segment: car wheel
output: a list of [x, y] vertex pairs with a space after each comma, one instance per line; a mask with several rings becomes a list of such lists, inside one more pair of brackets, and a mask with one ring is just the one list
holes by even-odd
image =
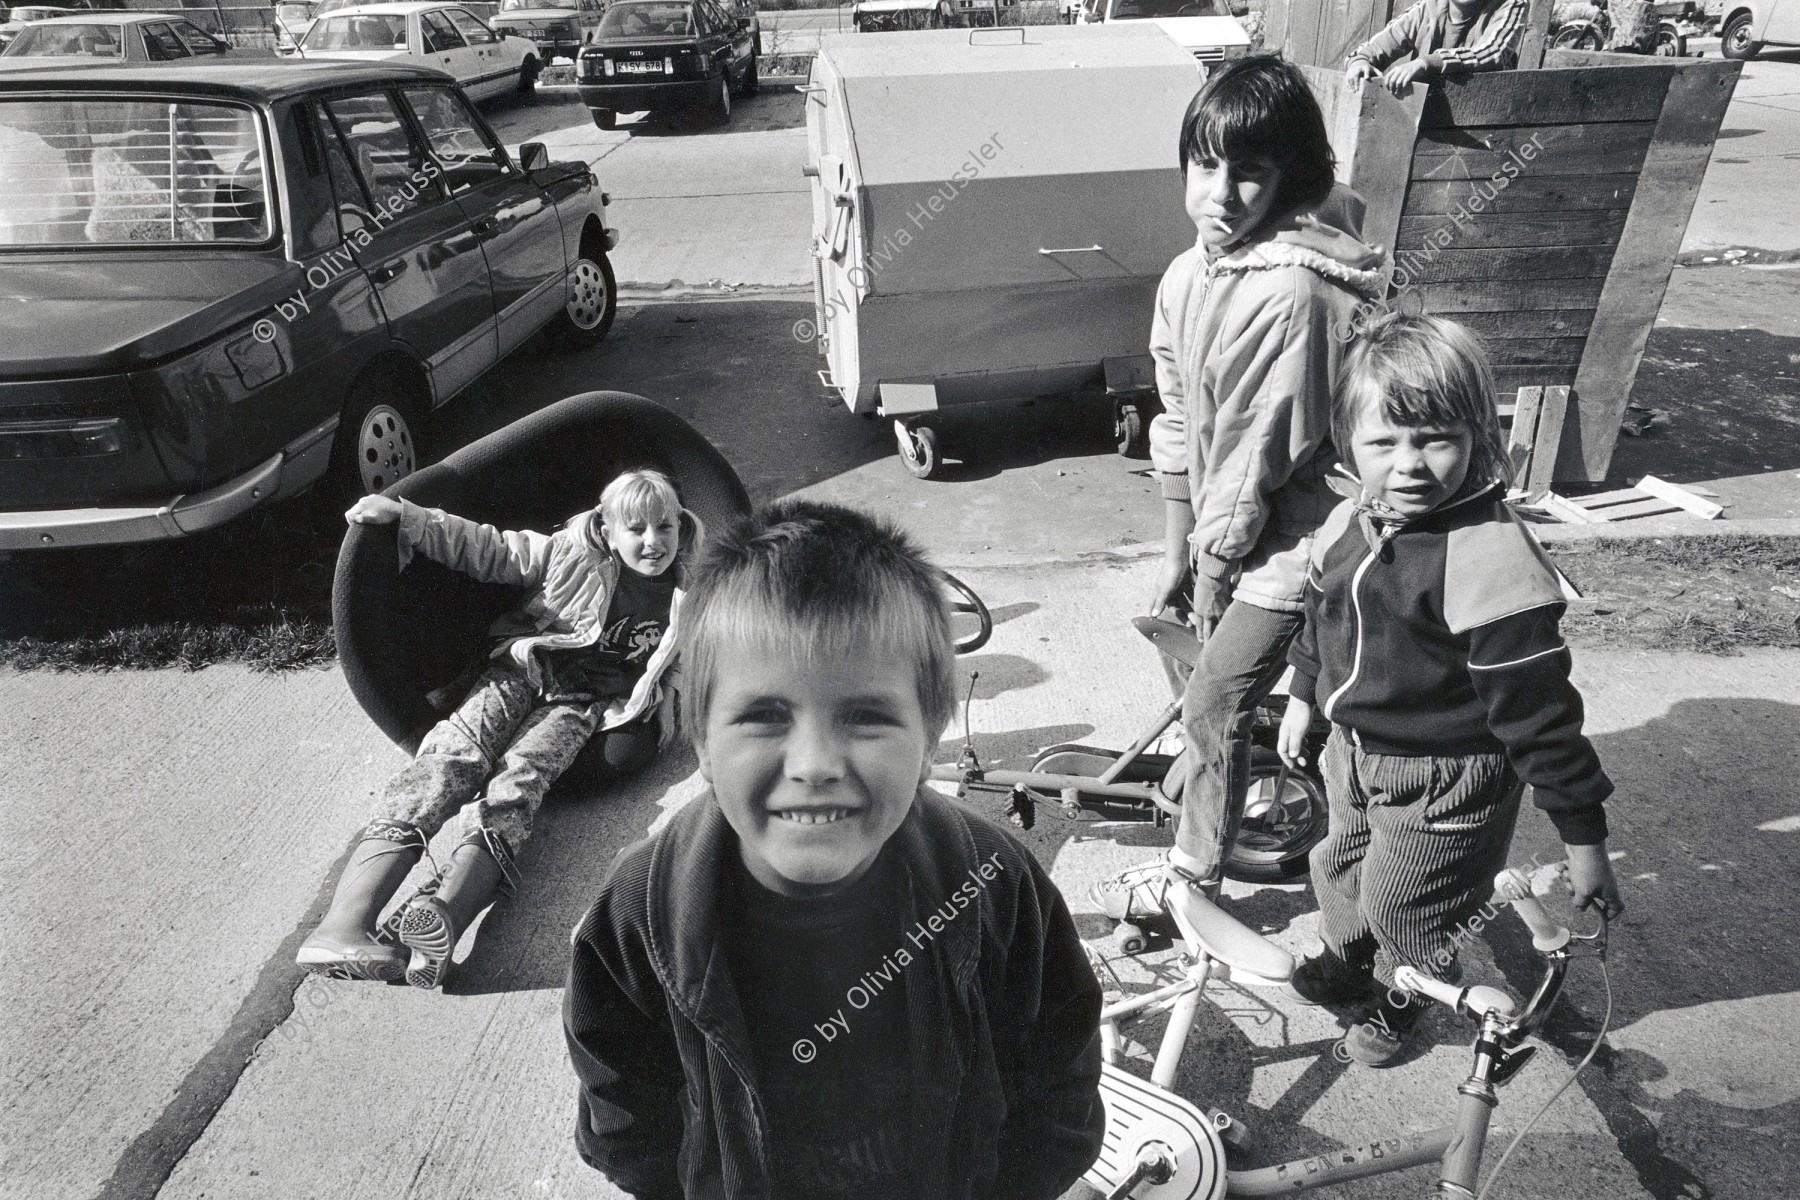
[[341, 414], [332, 455], [328, 489], [338, 512], [342, 512], [362, 496], [379, 493], [413, 472], [424, 459], [418, 443], [424, 416], [405, 380], [392, 371], [381, 370], [359, 377]]
[[1686, 39], [1678, 30], [1668, 23], [1662, 23], [1658, 28], [1652, 53], [1656, 56], [1679, 58], [1686, 56]]
[[610, 329], [616, 315], [617, 295], [615, 276], [609, 260], [603, 251], [596, 250], [591, 253], [584, 252], [571, 269], [568, 282], [568, 297], [564, 309], [547, 329], [553, 342], [563, 351], [575, 351], [598, 343]]
[[742, 81], [741, 94], [747, 96], [757, 94], [760, 85], [758, 57], [754, 52], [750, 59]]
[[1742, 61], [1754, 58], [1761, 50], [1761, 44], [1752, 40], [1751, 35], [1752, 14], [1748, 12], [1739, 12], [1728, 21], [1720, 32], [1721, 52], [1725, 58]]
[[710, 115], [715, 123], [724, 124], [728, 122], [731, 114], [731, 86], [729, 69], [720, 72], [718, 91], [711, 104]]
[[528, 57], [521, 64], [516, 94], [521, 101], [530, 102], [535, 101], [537, 80], [540, 69], [538, 60], [534, 57]]
[[595, 125], [601, 130], [614, 130], [617, 126], [617, 115], [613, 110], [599, 109], [590, 109]]

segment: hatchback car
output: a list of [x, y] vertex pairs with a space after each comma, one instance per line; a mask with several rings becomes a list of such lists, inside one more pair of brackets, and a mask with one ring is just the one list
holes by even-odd
[[32, 22], [0, 53], [0, 69], [22, 65], [19, 60], [57, 58], [91, 58], [126, 64], [173, 62], [200, 56], [221, 56], [230, 53], [230, 44], [182, 18], [162, 13], [92, 13], [63, 16]]
[[499, 7], [491, 23], [498, 32], [534, 41], [546, 64], [557, 56], [574, 61], [581, 47], [589, 41], [600, 25], [606, 7], [605, 0], [500, 0]]
[[541, 143], [510, 155], [462, 92], [438, 72], [405, 65], [207, 62], [141, 67], [59, 66], [0, 75], [0, 329], [0, 550], [177, 539], [324, 481], [334, 505], [386, 487], [415, 466], [421, 421], [542, 328], [564, 349], [593, 345], [609, 330], [616, 303], [602, 193], [585, 163], [550, 163]]
[[307, 59], [406, 62], [435, 68], [452, 76], [477, 101], [514, 93], [528, 98], [534, 95], [541, 62], [535, 45], [525, 39], [501, 36], [457, 3], [409, 1], [400, 3], [372, 3], [343, 8], [316, 18], [298, 45], [297, 54]]
[[600, 129], [615, 128], [617, 113], [701, 108], [721, 123], [729, 118], [733, 96], [753, 93], [759, 84], [757, 40], [753, 20], [714, 0], [617, 0], [609, 7], [592, 44], [579, 54], [578, 92]]

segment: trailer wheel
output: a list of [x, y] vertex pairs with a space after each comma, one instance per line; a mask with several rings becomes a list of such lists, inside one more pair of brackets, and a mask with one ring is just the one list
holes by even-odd
[[1118, 454], [1127, 458], [1141, 459], [1147, 457], [1148, 453], [1144, 416], [1141, 407], [1136, 402], [1122, 402], [1115, 405], [1114, 422], [1115, 442]]
[[941, 465], [937, 432], [928, 426], [920, 425], [910, 426], [898, 419], [895, 423], [895, 430], [900, 456], [907, 470], [917, 478], [926, 479], [934, 478]]

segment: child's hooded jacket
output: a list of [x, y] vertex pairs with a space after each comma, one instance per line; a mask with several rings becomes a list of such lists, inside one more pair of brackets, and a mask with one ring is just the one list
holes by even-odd
[[1517, 65], [1518, 44], [1529, 19], [1527, 0], [1487, 0], [1474, 15], [1459, 47], [1445, 47], [1451, 12], [1450, 0], [1419, 0], [1369, 40], [1351, 52], [1346, 61], [1364, 60], [1380, 70], [1411, 53], [1430, 67], [1435, 75], [1454, 76], [1477, 71], [1511, 69]]
[[1565, 845], [1590, 845], [1607, 837], [1602, 803], [1613, 788], [1582, 728], [1582, 699], [1569, 678], [1570, 658], [1558, 627], [1565, 603], [1557, 573], [1540, 547], [1506, 505], [1501, 484], [1476, 484], [1431, 512], [1407, 521], [1383, 521], [1358, 502], [1346, 501], [1327, 521], [1316, 542], [1305, 626], [1290, 650], [1292, 697], [1315, 705], [1369, 753], [1433, 757], [1503, 752], [1556, 826]]
[[1173, 260], [1159, 285], [1150, 343], [1163, 410], [1150, 425], [1151, 456], [1169, 500], [1189, 499], [1196, 514], [1197, 569], [1217, 579], [1242, 570], [1233, 596], [1258, 607], [1283, 612], [1302, 611], [1309, 539], [1338, 501], [1324, 483], [1334, 459], [1329, 440], [1331, 390], [1360, 305], [1386, 287], [1383, 255], [1359, 240], [1363, 202], [1353, 191], [1338, 185], [1324, 203], [1278, 220], [1235, 250], [1211, 261], [1200, 243]]
[[[403, 568], [415, 552], [478, 580], [533, 588], [528, 598], [493, 622], [488, 634], [500, 640], [491, 657], [508, 662], [541, 691], [545, 686], [544, 666], [538, 651], [584, 650], [601, 639], [621, 566], [602, 536], [598, 514], [591, 510], [576, 515], [552, 536], [530, 531], [506, 531], [404, 500], [398, 535], [399, 565]], [[615, 729], [645, 716], [663, 699], [662, 684], [674, 661], [682, 593], [678, 586], [672, 597], [667, 629], [628, 697], [610, 700], [601, 728]], [[681, 522], [683, 556], [698, 528], [684, 511]]]
[[[952, 1111], [915, 1111], [911, 1127], [937, 1142], [939, 1152], [916, 1162], [919, 1200], [1053, 1200], [1073, 1185], [1099, 1154], [1105, 1117], [1099, 1093], [1101, 992], [1061, 895], [1031, 853], [1006, 833], [925, 787], [893, 838], [908, 878], [915, 917], [943, 916], [941, 931], [902, 973], [913, 1069], [956, 1095]], [[765, 1164], [767, 1128], [743, 1014], [718, 930], [722, 856], [738, 854], [736, 837], [709, 793], [677, 811], [664, 829], [621, 853], [594, 905], [574, 932], [572, 964], [564, 1004], [565, 1034], [580, 1084], [576, 1145], [583, 1159], [639, 1200], [773, 1200]], [[980, 894], [960, 912], [942, 901], [970, 890]], [[978, 889], [976, 867], [992, 863], [999, 875]]]

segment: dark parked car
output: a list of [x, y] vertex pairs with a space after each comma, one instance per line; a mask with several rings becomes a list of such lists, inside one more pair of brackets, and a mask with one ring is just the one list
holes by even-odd
[[39, 62], [55, 58], [91, 58], [126, 64], [169, 62], [200, 56], [221, 56], [230, 53], [230, 44], [180, 17], [153, 13], [84, 13], [33, 21], [6, 47], [0, 69], [19, 67], [24, 59]]
[[326, 480], [334, 504], [386, 487], [415, 467], [421, 420], [541, 328], [566, 349], [596, 343], [611, 325], [616, 299], [601, 192], [585, 163], [550, 163], [541, 143], [522, 146], [516, 162], [457, 87], [438, 71], [404, 65], [292, 64], [268, 60], [128, 66], [60, 66], [0, 74], [0, 367], [0, 550], [132, 542], [185, 536]]
[[733, 93], [748, 95], [758, 88], [757, 35], [751, 18], [741, 15], [734, 6], [714, 0], [616, 0], [608, 9], [591, 44], [579, 54], [578, 91], [600, 129], [614, 129], [617, 113], [701, 107], [722, 123], [729, 118]]

